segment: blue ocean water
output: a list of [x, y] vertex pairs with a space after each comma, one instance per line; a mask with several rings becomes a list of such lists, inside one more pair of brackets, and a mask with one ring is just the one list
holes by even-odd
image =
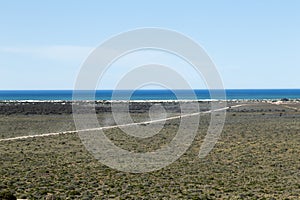
[[[196, 94], [196, 98], [200, 100], [204, 100], [211, 99], [210, 94], [208, 90], [177, 90], [173, 91], [169, 90], [138, 90], [134, 91], [126, 90], [119, 90], [115, 91], [111, 90], [97, 90], [95, 96], [97, 100], [126, 100], [130, 97], [131, 100], [174, 100], [178, 99], [183, 100], [195, 99], [191, 92], [193, 92]], [[284, 98], [291, 99], [300, 99], [300, 89], [226, 89], [226, 100], [233, 100], [237, 99], [242, 100], [251, 100], [274, 99], [280, 99]], [[72, 96], [73, 92], [72, 90], [2, 90], [0, 93], [0, 100], [67, 100], [72, 100]], [[82, 91], [82, 99], [85, 99], [84, 94], [86, 93]], [[223, 99], [222, 97], [215, 99]], [[114, 96], [112, 97], [113, 92]]]

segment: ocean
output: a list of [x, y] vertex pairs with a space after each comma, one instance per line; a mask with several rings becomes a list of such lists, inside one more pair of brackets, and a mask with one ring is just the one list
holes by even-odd
[[[191, 94], [192, 91], [186, 90], [175, 90], [175, 92], [168, 90], [138, 90], [134, 91], [126, 90], [119, 90], [115, 91], [111, 90], [97, 90], [95, 94], [95, 100], [127, 100], [130, 96], [130, 100], [189, 100], [194, 98]], [[276, 100], [285, 98], [290, 99], [300, 99], [300, 89], [226, 89], [226, 99], [229, 100]], [[0, 90], [0, 101], [27, 100], [41, 100], [46, 101], [57, 100], [68, 101], [72, 100], [72, 96], [73, 92], [72, 90]], [[208, 90], [194, 90], [197, 100], [211, 100], [210, 94]], [[224, 99], [222, 97], [215, 99]], [[84, 91], [83, 94], [83, 100], [84, 98]], [[113, 92], [114, 92], [114, 96], [112, 97]]]

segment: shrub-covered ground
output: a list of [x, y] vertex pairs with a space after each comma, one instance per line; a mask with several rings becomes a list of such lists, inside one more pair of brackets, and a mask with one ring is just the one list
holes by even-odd
[[[300, 112], [292, 108], [299, 108], [299, 104], [281, 105], [274, 105], [269, 103], [253, 102], [242, 107], [230, 109], [227, 113], [225, 127], [217, 144], [207, 157], [200, 160], [197, 156], [208, 126], [210, 114], [201, 115], [197, 137], [187, 152], [179, 159], [172, 164], [160, 170], [148, 173], [134, 174], [117, 171], [102, 164], [93, 158], [82, 144], [77, 134], [69, 134], [0, 142], [0, 194], [13, 193], [17, 198], [30, 199], [140, 199], [281, 199], [300, 199]], [[6, 138], [24, 135], [70, 130], [74, 130], [72, 116], [67, 114], [56, 115], [30, 115], [15, 114], [11, 115], [0, 115], [0, 138]], [[117, 128], [104, 131], [108, 137], [124, 149], [130, 149], [136, 151], [146, 151], [158, 148], [171, 140], [178, 127], [179, 120], [175, 119], [167, 122], [161, 132], [152, 138], [143, 140], [131, 138], [124, 134]], [[109, 113], [105, 113], [98, 116], [101, 123], [111, 124]], [[135, 120], [143, 120], [147, 118], [146, 113], [133, 113]]]

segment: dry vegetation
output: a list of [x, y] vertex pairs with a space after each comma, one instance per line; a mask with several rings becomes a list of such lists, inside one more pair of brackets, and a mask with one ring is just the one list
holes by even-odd
[[[155, 172], [140, 174], [132, 174], [113, 170], [100, 163], [89, 154], [81, 143], [79, 137], [75, 134], [71, 134], [11, 141], [0, 141], [0, 194], [11, 192], [18, 198], [37, 199], [106, 199], [110, 198], [123, 199], [265, 199], [300, 199], [300, 112], [294, 109], [299, 104], [291, 104], [292, 109], [282, 105], [273, 105], [266, 103], [252, 102], [245, 106], [229, 110], [223, 132], [219, 141], [211, 153], [204, 159], [199, 159], [197, 155], [208, 126], [210, 114], [202, 115], [197, 137], [187, 152], [178, 160], [167, 167]], [[17, 114], [8, 116], [2, 115], [0, 119], [0, 138], [5, 138], [31, 134], [36, 134], [74, 129], [71, 115], [28, 115]], [[126, 149], [132, 149], [140, 152], [158, 148], [172, 138], [178, 127], [178, 120], [171, 120], [166, 123], [161, 133], [153, 138], [144, 140], [138, 140], [127, 136], [118, 129], [107, 130], [106, 134], [118, 145]], [[109, 118], [109, 113], [99, 114], [100, 121]], [[136, 119], [145, 118], [145, 113], [135, 114]]]

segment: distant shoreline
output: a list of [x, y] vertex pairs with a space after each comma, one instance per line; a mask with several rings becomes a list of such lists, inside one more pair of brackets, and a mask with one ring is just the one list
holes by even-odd
[[192, 100], [186, 99], [172, 100], [151, 100], [153, 99], [147, 100], [0, 100], [0, 104], [7, 103], [64, 103], [85, 102], [106, 103], [113, 103], [111, 102], [118, 103], [126, 103], [130, 102], [139, 103], [153, 103], [182, 102], [219, 102], [217, 101], [226, 102], [286, 102], [284, 101], [291, 102], [299, 102], [300, 104], [300, 99], [295, 99], [281, 98], [279, 99], [225, 99], [227, 100], [219, 99], [202, 99]]
[[[66, 114], [73, 114], [73, 105], [80, 104], [83, 106], [87, 106], [93, 109], [94, 107], [97, 114], [100, 113], [108, 113], [112, 111], [112, 104], [123, 104], [128, 105], [129, 112], [134, 113], [139, 113], [148, 112], [151, 106], [158, 104], [162, 105], [164, 108], [170, 112], [180, 112], [181, 108], [181, 104], [192, 106], [192, 104], [199, 104], [199, 106], [205, 107], [206, 110], [211, 107], [213, 101], [209, 100], [197, 100], [193, 101], [189, 100], [140, 100], [126, 101], [122, 100], [118, 101], [111, 101], [106, 100], [94, 101], [81, 101], [47, 100], [35, 100], [33, 101], [28, 100], [24, 101], [0, 101], [0, 115], [11, 115], [15, 114], [28, 115], [49, 115], [53, 114], [57, 115]], [[268, 104], [292, 104], [296, 105], [300, 104], [300, 99], [296, 100], [233, 100], [227, 100], [216, 101], [217, 104], [221, 103], [229, 106], [239, 104], [257, 104], [261, 103]]]

